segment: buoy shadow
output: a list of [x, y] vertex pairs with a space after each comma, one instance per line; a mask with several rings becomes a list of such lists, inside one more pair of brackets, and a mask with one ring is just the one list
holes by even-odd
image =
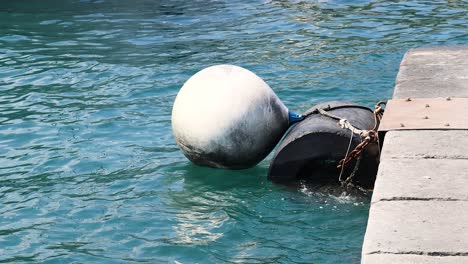
[[206, 167], [199, 166], [192, 163], [188, 164], [177, 168], [178, 174], [182, 175], [186, 184], [195, 185], [203, 184], [209, 186], [216, 186], [217, 188], [224, 189], [240, 188], [249, 187], [249, 188], [256, 187], [260, 188], [268, 181], [266, 178], [266, 169], [258, 166], [252, 168], [240, 170], [230, 170]]

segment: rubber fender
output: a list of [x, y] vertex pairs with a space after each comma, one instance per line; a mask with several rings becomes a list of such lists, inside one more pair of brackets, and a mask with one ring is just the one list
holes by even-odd
[[[349, 145], [351, 140], [350, 152], [361, 142], [360, 136], [339, 125], [337, 120], [321, 114], [316, 110], [320, 108], [332, 115], [347, 120], [355, 127], [362, 130], [373, 130], [376, 121], [371, 109], [353, 103], [333, 101], [316, 105], [304, 113], [305, 119], [290, 128], [279, 145], [269, 166], [268, 178], [276, 183], [289, 184], [304, 180], [321, 184], [330, 184], [339, 183], [339, 177], [340, 171], [337, 167], [339, 161], [345, 157]], [[374, 183], [379, 161], [379, 145], [367, 147], [363, 153], [353, 181], [364, 188], [372, 188]], [[342, 178], [348, 177], [354, 169], [356, 160], [345, 166]]]

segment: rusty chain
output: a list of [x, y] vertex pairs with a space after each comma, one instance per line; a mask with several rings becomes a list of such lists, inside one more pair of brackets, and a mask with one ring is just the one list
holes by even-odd
[[354, 150], [349, 153], [345, 158], [340, 161], [337, 167], [338, 168], [342, 168], [340, 167], [345, 166], [353, 160], [359, 157], [366, 147], [370, 144], [378, 141], [378, 135], [376, 131], [372, 130], [368, 130], [361, 133], [361, 143], [356, 146]]
[[[339, 181], [343, 187], [347, 189], [352, 188], [356, 188], [364, 193], [368, 193], [363, 188], [353, 184], [352, 181], [358, 169], [362, 155], [363, 151], [371, 144], [380, 144], [378, 134], [378, 128], [384, 112], [385, 101], [380, 101], [375, 104], [373, 113], [374, 117], [374, 127], [370, 130], [361, 130], [355, 127], [347, 120], [333, 115], [329, 113], [324, 109], [318, 109], [310, 114], [318, 113], [333, 119], [338, 120], [338, 125], [344, 129], [349, 129], [351, 132], [349, 145], [344, 158], [339, 161], [337, 168], [341, 170], [339, 177]], [[349, 163], [355, 159], [357, 160], [351, 173], [344, 181], [342, 178], [344, 169]], [[361, 142], [349, 153], [353, 138], [353, 134], [360, 134]], [[380, 145], [379, 148], [380, 151]]]
[[379, 141], [378, 134], [377, 130], [381, 119], [382, 119], [384, 110], [383, 106], [387, 103], [383, 101], [379, 101], [375, 106], [373, 112], [375, 121], [374, 126], [372, 130], [365, 130], [360, 133], [361, 139], [361, 143], [357, 145], [353, 151], [352, 151], [344, 158], [339, 162], [337, 167], [339, 169], [348, 164], [352, 161], [358, 158], [369, 144], [378, 143]]

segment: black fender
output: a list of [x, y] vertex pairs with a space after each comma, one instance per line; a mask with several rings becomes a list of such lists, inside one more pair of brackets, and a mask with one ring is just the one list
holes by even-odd
[[[341, 170], [336, 168], [339, 161], [345, 157], [351, 139], [350, 152], [361, 142], [360, 136], [339, 125], [337, 120], [319, 113], [318, 108], [322, 109], [334, 116], [347, 120], [356, 128], [362, 130], [370, 130], [374, 128], [376, 121], [372, 110], [366, 107], [351, 103], [335, 101], [316, 105], [304, 113], [305, 119], [290, 128], [276, 150], [269, 168], [268, 178], [277, 183], [289, 184], [303, 180], [324, 184], [339, 183], [338, 178]], [[365, 188], [373, 187], [378, 166], [379, 158], [378, 144], [376, 148], [369, 147], [364, 151], [356, 173], [354, 182]], [[344, 179], [351, 174], [355, 166], [355, 161], [344, 167], [343, 175]]]

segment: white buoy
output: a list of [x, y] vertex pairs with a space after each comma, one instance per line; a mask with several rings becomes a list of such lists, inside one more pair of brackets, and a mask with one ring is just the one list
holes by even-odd
[[266, 157], [278, 142], [289, 126], [288, 111], [286, 107], [267, 84], [260, 78], [249, 70], [233, 65], [218, 65], [204, 69], [193, 76], [183, 85], [175, 100], [172, 112], [172, 128], [177, 143], [187, 158], [196, 164], [206, 166], [222, 168], [237, 169], [247, 168], [253, 166]]

